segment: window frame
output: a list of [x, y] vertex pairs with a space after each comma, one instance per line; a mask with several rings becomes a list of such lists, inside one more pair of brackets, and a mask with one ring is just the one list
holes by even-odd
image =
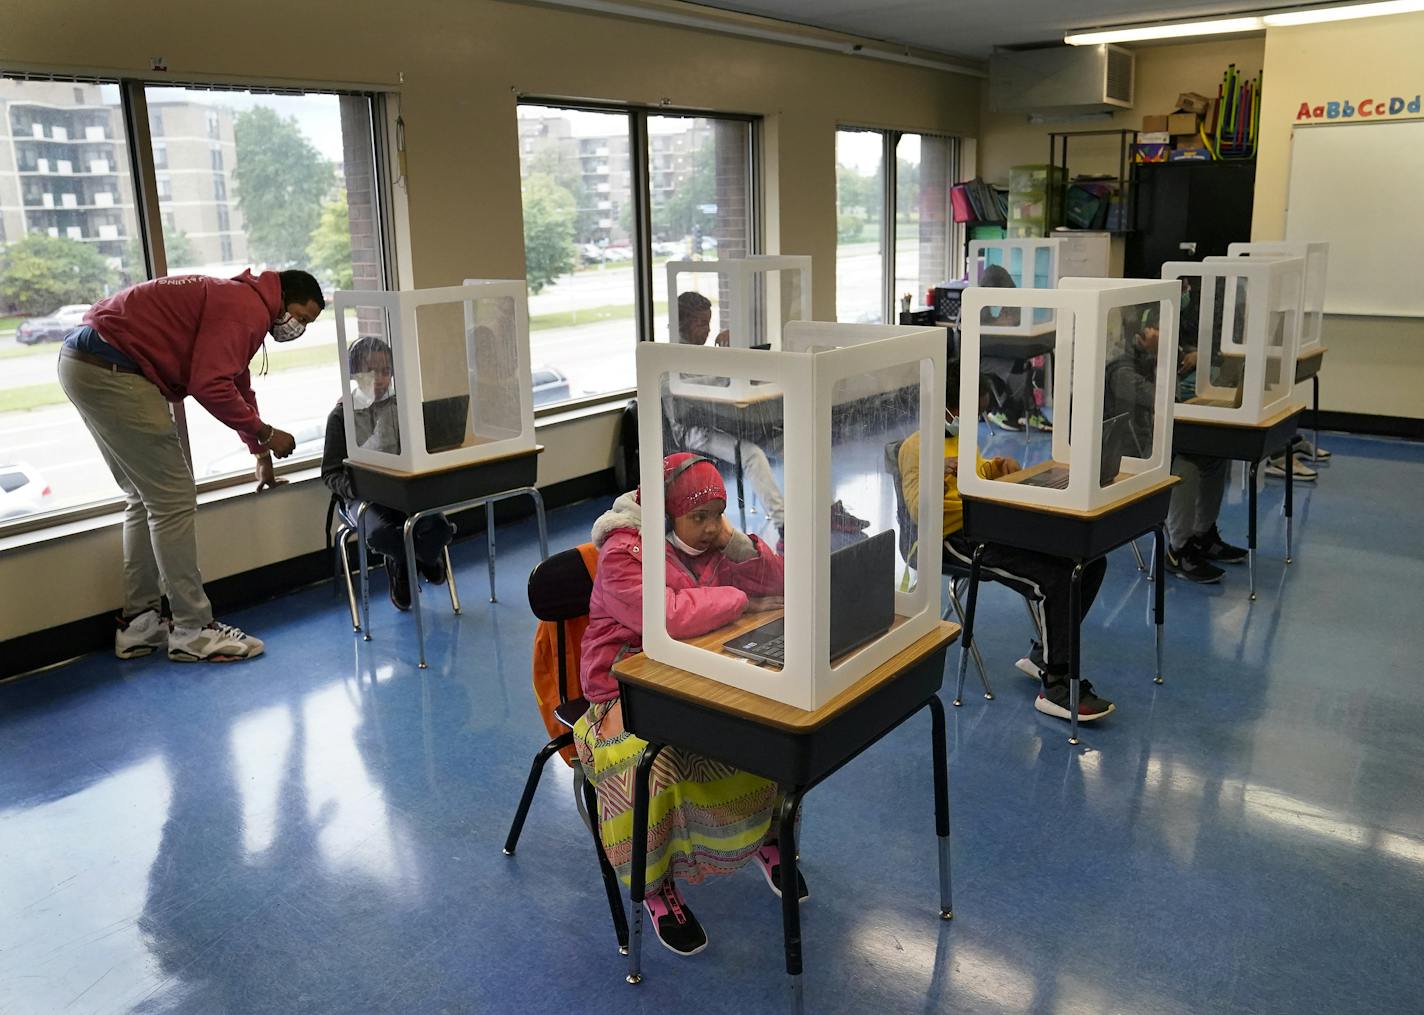
[[[314, 94], [365, 98], [369, 103], [376, 212], [381, 279], [388, 289], [397, 272], [391, 163], [392, 141], [388, 132], [389, 104], [399, 91], [386, 86], [322, 84], [273, 86], [256, 79], [171, 80], [98, 72], [88, 74], [0, 65], [0, 77], [18, 80], [39, 80], [116, 86], [119, 92], [119, 114], [124, 125], [128, 162], [135, 198], [135, 239], [139, 238], [147, 281], [168, 274], [157, 178], [162, 170], [156, 164], [146, 90], [150, 87], [186, 88], [196, 90], [295, 95]], [[124, 504], [122, 495], [0, 521], [0, 538], [52, 528], [113, 513]], [[198, 494], [255, 483], [254, 474], [237, 474], [194, 482]], [[191, 470], [192, 466], [185, 401], [173, 405], [175, 424]], [[311, 469], [318, 456], [274, 464], [278, 477]]]
[[[953, 144], [953, 154], [950, 164], [951, 186], [957, 182], [961, 171], [965, 138], [957, 135], [921, 130], [907, 130], [869, 126], [855, 123], [836, 123], [836, 132], [873, 133], [881, 136], [881, 155], [885, 178], [881, 211], [883, 226], [881, 258], [882, 304], [882, 324], [898, 324], [895, 265], [898, 237], [896, 211], [898, 204], [898, 160], [896, 150], [901, 139], [907, 135], [947, 141]], [[948, 225], [946, 263], [962, 272], [964, 259], [963, 226], [950, 215]]]
[[[516, 102], [516, 133], [519, 110], [527, 106], [580, 112], [625, 114], [628, 121], [630, 189], [633, 210], [634, 274], [634, 300], [635, 344], [655, 340], [652, 249], [651, 154], [648, 131], [648, 117], [658, 117], [721, 120], [745, 123], [748, 128], [747, 163], [747, 230], [749, 254], [761, 254], [765, 248], [762, 179], [762, 147], [764, 117], [759, 114], [728, 112], [692, 108], [529, 95], [520, 94]], [[534, 411], [536, 420], [628, 400], [636, 395], [636, 378], [633, 386], [538, 407]], [[521, 159], [525, 153], [522, 146], [517, 146]]]

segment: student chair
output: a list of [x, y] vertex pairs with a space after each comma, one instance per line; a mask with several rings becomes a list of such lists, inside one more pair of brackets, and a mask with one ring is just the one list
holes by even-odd
[[[529, 575], [528, 597], [531, 610], [539, 620], [555, 623], [559, 702], [553, 716], [565, 730], [545, 744], [535, 756], [503, 850], [506, 855], [513, 856], [546, 763], [552, 756], [574, 744], [573, 727], [590, 705], [583, 697], [568, 698], [565, 691], [569, 675], [567, 671], [567, 622], [588, 615], [593, 585], [580, 549], [574, 548], [553, 555], [537, 564]], [[575, 802], [591, 833], [621, 953], [627, 954], [629, 935], [619, 884], [601, 844], [596, 793], [586, 776], [582, 764], [576, 761], [573, 767]]]
[[[344, 581], [354, 633], [361, 631], [360, 615], [357, 592], [353, 580], [349, 546], [351, 541], [357, 539], [357, 528], [354, 511], [350, 509], [341, 497], [333, 492], [327, 515], [328, 546], [335, 549], [335, 568], [338, 579]], [[443, 562], [449, 594], [454, 612], [460, 613], [460, 603], [448, 546], [442, 550]], [[338, 522], [333, 536], [331, 527], [333, 517]], [[412, 567], [411, 580], [419, 580]]]

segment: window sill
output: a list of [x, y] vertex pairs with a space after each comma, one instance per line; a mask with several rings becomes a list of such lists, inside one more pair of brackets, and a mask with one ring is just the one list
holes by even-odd
[[[62, 514], [51, 524], [43, 527], [0, 536], [0, 554], [53, 540], [64, 539], [107, 528], [120, 528], [124, 511], [121, 506], [113, 510], [91, 516], [66, 520]], [[634, 391], [612, 393], [604, 399], [590, 404], [579, 404], [566, 409], [555, 407], [536, 418], [536, 431], [609, 414], [622, 414], [626, 401], [636, 393]], [[255, 494], [253, 481], [243, 481], [198, 493], [197, 502], [200, 510], [206, 505]], [[285, 479], [289, 488], [320, 480], [320, 461], [315, 459], [309, 464], [287, 473], [279, 473], [279, 478]]]

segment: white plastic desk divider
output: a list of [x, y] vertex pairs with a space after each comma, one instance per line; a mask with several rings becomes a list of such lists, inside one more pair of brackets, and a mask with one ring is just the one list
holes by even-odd
[[[1128, 499], [1165, 478], [1170, 473], [1172, 424], [1180, 287], [1177, 283], [1145, 280], [1064, 278], [1057, 289], [996, 290], [977, 287], [965, 291], [962, 306], [961, 384], [960, 403], [965, 419], [973, 419], [978, 400], [984, 308], [994, 304], [1026, 310], [1047, 309], [1056, 317], [1054, 384], [1059, 401], [1051, 443], [1053, 463], [1068, 470], [1064, 488], [1025, 484], [1017, 473], [1013, 480], [983, 478], [977, 471], [980, 435], [977, 425], [960, 427], [958, 485], [963, 495], [1046, 508], [1089, 511]], [[1110, 335], [1131, 329], [1147, 309], [1156, 309], [1159, 322], [1158, 356], [1151, 404], [1109, 405], [1108, 374], [1112, 363]], [[1119, 468], [1105, 485], [1100, 480], [1105, 451], [1122, 453]], [[1104, 448], [1105, 418], [1125, 413], [1128, 418], [1112, 426], [1113, 447]]]
[[1292, 397], [1298, 345], [1302, 332], [1305, 259], [1290, 257], [1261, 258], [1221, 256], [1197, 262], [1166, 262], [1161, 277], [1195, 285], [1197, 332], [1181, 334], [1179, 343], [1198, 351], [1193, 384], [1179, 384], [1175, 418], [1253, 426], [1268, 419]]
[[1301, 257], [1305, 259], [1304, 301], [1302, 331], [1297, 358], [1306, 357], [1323, 346], [1323, 319], [1328, 277], [1329, 243], [1325, 241], [1297, 241], [1284, 240], [1233, 243], [1228, 246], [1227, 257]]
[[[981, 286], [984, 272], [991, 267], [1002, 267], [1013, 281], [1014, 288], [1053, 289], [1058, 285], [1062, 251], [1065, 241], [1060, 238], [977, 240], [969, 245], [967, 281], [971, 287]], [[1050, 333], [1054, 330], [1052, 312], [1046, 307], [1035, 308], [1034, 314], [1021, 316], [1012, 322], [996, 323], [1003, 316], [997, 312], [997, 307], [1009, 307], [1013, 303], [986, 303], [995, 322], [985, 324], [983, 333], [1007, 337], [1034, 337]]]
[[[937, 533], [942, 515], [945, 342], [943, 329], [884, 327], [875, 341], [863, 325], [802, 324], [787, 328], [788, 345], [812, 335], [816, 341], [797, 350], [767, 351], [642, 343], [637, 350], [639, 404], [656, 405], [666, 397], [676, 400], [671, 379], [682, 373], [729, 379], [733, 383], [765, 382], [782, 393], [781, 487], [785, 500], [785, 654], [782, 669], [761, 666], [672, 637], [668, 631], [664, 542], [665, 495], [661, 465], [667, 451], [659, 413], [640, 413], [641, 497], [643, 516], [643, 649], [653, 659], [801, 709], [815, 709], [932, 630], [939, 618], [941, 549], [937, 537], [920, 541], [915, 560], [917, 579], [909, 591], [898, 591], [903, 568], [897, 552], [890, 577], [896, 625], [831, 665], [830, 563], [833, 544], [895, 529], [895, 475], [885, 462], [885, 446], [919, 431], [931, 436], [921, 443], [919, 502], [907, 507], [921, 532]], [[848, 536], [843, 520], [832, 533], [832, 503], [839, 500], [848, 512], [871, 523], [865, 530]], [[867, 389], [867, 378], [879, 378], [879, 390]], [[766, 541], [774, 547], [778, 534], [770, 532]]]
[[[524, 280], [468, 280], [461, 286], [397, 291], [337, 291], [334, 300], [348, 456], [351, 460], [401, 472], [417, 474], [499, 457], [535, 447], [530, 367], [527, 289]], [[375, 431], [358, 433], [356, 410], [370, 407], [375, 394], [371, 371], [353, 378], [348, 353], [357, 336], [373, 335], [390, 345], [396, 412], [378, 413]], [[347, 310], [358, 314], [356, 335], [348, 334]], [[427, 417], [440, 433], [426, 433]]]

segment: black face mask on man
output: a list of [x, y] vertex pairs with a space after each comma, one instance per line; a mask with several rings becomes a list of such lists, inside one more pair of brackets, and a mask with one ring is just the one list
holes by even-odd
[[269, 333], [274, 340], [280, 343], [288, 342], [299, 338], [305, 331], [306, 325], [296, 319], [289, 312], [285, 312], [275, 320], [269, 329]]

